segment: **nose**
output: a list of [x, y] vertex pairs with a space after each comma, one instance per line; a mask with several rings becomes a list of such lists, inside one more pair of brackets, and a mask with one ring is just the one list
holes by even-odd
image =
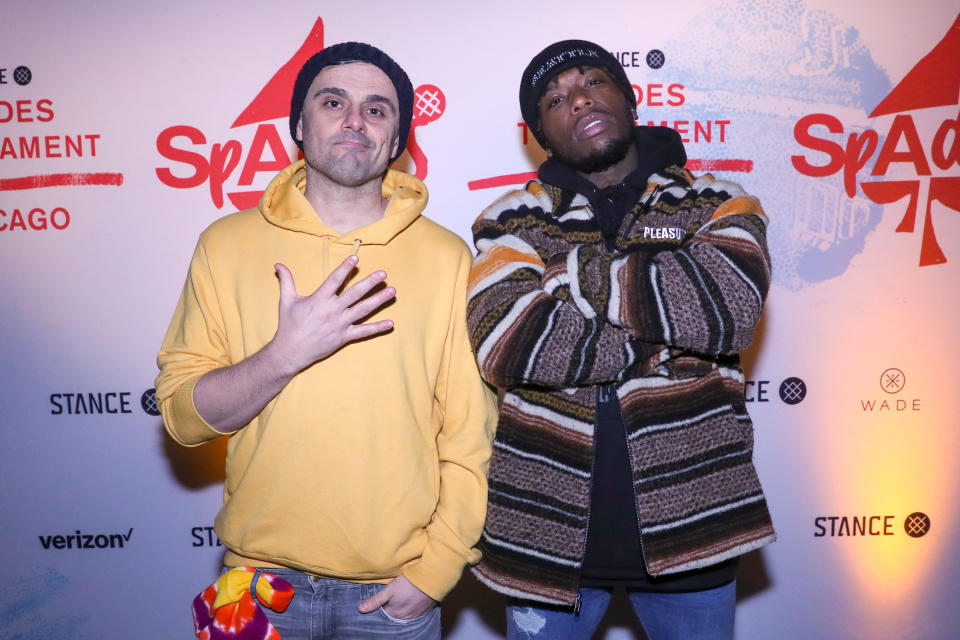
[[592, 106], [592, 98], [585, 92], [577, 89], [570, 98], [570, 103], [572, 111], [575, 113], [587, 106]]
[[351, 106], [344, 116], [343, 127], [358, 132], [365, 132], [365, 123], [360, 106]]

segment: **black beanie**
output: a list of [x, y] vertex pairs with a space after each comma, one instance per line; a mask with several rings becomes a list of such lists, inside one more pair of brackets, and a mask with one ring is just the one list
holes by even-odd
[[388, 76], [395, 88], [399, 104], [399, 142], [396, 154], [390, 160], [394, 160], [402, 154], [405, 148], [411, 127], [413, 103], [413, 87], [406, 73], [395, 61], [382, 51], [368, 44], [356, 42], [346, 42], [333, 45], [325, 48], [308, 59], [297, 75], [292, 94], [289, 121], [291, 136], [302, 152], [303, 148], [303, 140], [297, 140], [296, 131], [301, 115], [308, 89], [321, 70], [328, 66], [350, 62], [364, 62], [376, 66]]
[[582, 40], [566, 40], [549, 45], [534, 57], [524, 70], [520, 84], [519, 99], [522, 116], [529, 129], [545, 149], [546, 143], [540, 126], [539, 101], [544, 94], [549, 81], [564, 70], [579, 66], [596, 67], [606, 70], [624, 95], [629, 109], [633, 111], [636, 105], [636, 99], [634, 91], [623, 67], [613, 55], [595, 43]]

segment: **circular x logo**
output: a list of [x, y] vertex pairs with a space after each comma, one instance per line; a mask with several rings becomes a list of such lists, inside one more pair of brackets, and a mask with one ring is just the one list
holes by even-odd
[[443, 114], [446, 104], [445, 95], [436, 85], [425, 84], [419, 86], [415, 93], [415, 99], [413, 119], [415, 125], [420, 125], [425, 124], [437, 119]]
[[889, 368], [882, 373], [880, 381], [881, 387], [883, 391], [889, 394], [893, 394], [897, 393], [903, 389], [905, 385], [905, 376], [903, 372], [896, 368]]
[[797, 404], [803, 400], [807, 393], [807, 387], [802, 379], [795, 377], [789, 377], [783, 381], [779, 389], [780, 396], [784, 403], [791, 405]]
[[905, 531], [910, 536], [916, 538], [922, 537], [929, 532], [930, 526], [930, 518], [925, 514], [921, 512], [915, 512], [907, 516], [904, 525]]
[[141, 397], [141, 405], [144, 411], [150, 415], [155, 416], [159, 416], [161, 413], [156, 402], [155, 389], [151, 388], [144, 392]]
[[649, 67], [653, 69], [659, 69], [665, 64], [665, 54], [660, 50], [654, 49], [649, 51], [646, 57], [646, 61]]
[[21, 86], [29, 84], [32, 78], [32, 73], [28, 67], [24, 66], [19, 66], [14, 69], [13, 77], [16, 83]]

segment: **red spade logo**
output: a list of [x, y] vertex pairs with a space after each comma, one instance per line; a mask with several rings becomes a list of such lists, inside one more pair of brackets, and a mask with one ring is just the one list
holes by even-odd
[[[960, 15], [940, 43], [912, 69], [869, 116], [873, 117], [920, 109], [958, 104], [960, 100]], [[946, 263], [947, 259], [937, 241], [931, 214], [931, 205], [935, 200], [956, 211], [960, 211], [960, 177], [932, 177], [930, 181], [921, 243], [920, 266]], [[879, 204], [889, 204], [909, 196], [905, 215], [896, 229], [898, 233], [912, 233], [915, 229], [920, 180], [905, 181], [865, 182], [860, 184], [868, 198]], [[946, 170], [954, 163], [960, 164], [960, 113], [957, 120], [948, 120], [943, 123], [934, 138], [931, 149], [932, 160], [939, 169]], [[952, 143], [949, 150], [945, 147], [952, 131]]]
[[825, 126], [831, 134], [844, 134], [844, 124], [836, 117], [823, 113], [806, 115], [798, 121], [794, 130], [795, 138], [801, 146], [829, 155], [829, 162], [824, 165], [812, 164], [803, 154], [790, 157], [799, 173], [813, 177], [826, 177], [843, 171], [843, 184], [848, 197], [855, 198], [858, 173], [877, 152], [875, 162], [870, 174], [871, 178], [884, 177], [892, 164], [913, 164], [917, 180], [872, 180], [859, 182], [867, 198], [877, 204], [888, 205], [908, 197], [905, 214], [896, 229], [899, 234], [915, 232], [922, 178], [929, 182], [920, 248], [919, 267], [946, 263], [947, 259], [937, 240], [932, 215], [932, 202], [937, 201], [960, 213], [960, 177], [932, 175], [931, 163], [942, 172], [960, 165], [960, 117], [944, 120], [927, 146], [922, 141], [910, 111], [960, 104], [960, 16], [944, 37], [897, 85], [873, 110], [869, 117], [895, 115], [882, 147], [877, 131], [870, 129], [848, 135], [845, 146], [827, 138], [820, 138], [810, 131], [815, 126]]
[[[318, 18], [302, 44], [286, 63], [281, 66], [234, 121], [230, 129], [252, 125], [258, 126], [248, 150], [237, 140], [211, 144], [205, 155], [195, 150], [181, 147], [183, 138], [194, 145], [207, 145], [207, 136], [195, 127], [180, 125], [169, 127], [157, 136], [157, 149], [163, 157], [192, 168], [192, 173], [185, 178], [165, 167], [158, 167], [156, 173], [161, 182], [173, 188], [192, 188], [207, 183], [213, 203], [220, 209], [224, 203], [224, 195], [237, 210], [255, 207], [264, 189], [235, 190], [224, 193], [224, 186], [236, 169], [241, 171], [235, 186], [242, 187], [252, 186], [256, 175], [262, 173], [273, 174], [289, 165], [292, 160], [287, 150], [289, 140], [285, 122], [279, 127], [271, 121], [288, 118], [290, 111], [290, 97], [298, 72], [310, 57], [324, 48], [324, 26], [322, 18]], [[439, 118], [445, 110], [446, 102], [442, 91], [434, 85], [426, 84], [417, 87], [408, 147], [410, 156], [416, 167], [416, 176], [422, 180], [427, 176], [428, 161], [415, 136], [415, 129]]]

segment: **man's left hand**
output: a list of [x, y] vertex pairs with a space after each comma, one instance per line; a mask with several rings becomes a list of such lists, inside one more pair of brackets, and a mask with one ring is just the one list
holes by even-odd
[[371, 613], [382, 607], [389, 616], [401, 620], [409, 620], [420, 617], [436, 606], [437, 602], [422, 592], [410, 582], [403, 575], [399, 575], [386, 585], [386, 587], [371, 597], [361, 602], [358, 606], [359, 613]]

